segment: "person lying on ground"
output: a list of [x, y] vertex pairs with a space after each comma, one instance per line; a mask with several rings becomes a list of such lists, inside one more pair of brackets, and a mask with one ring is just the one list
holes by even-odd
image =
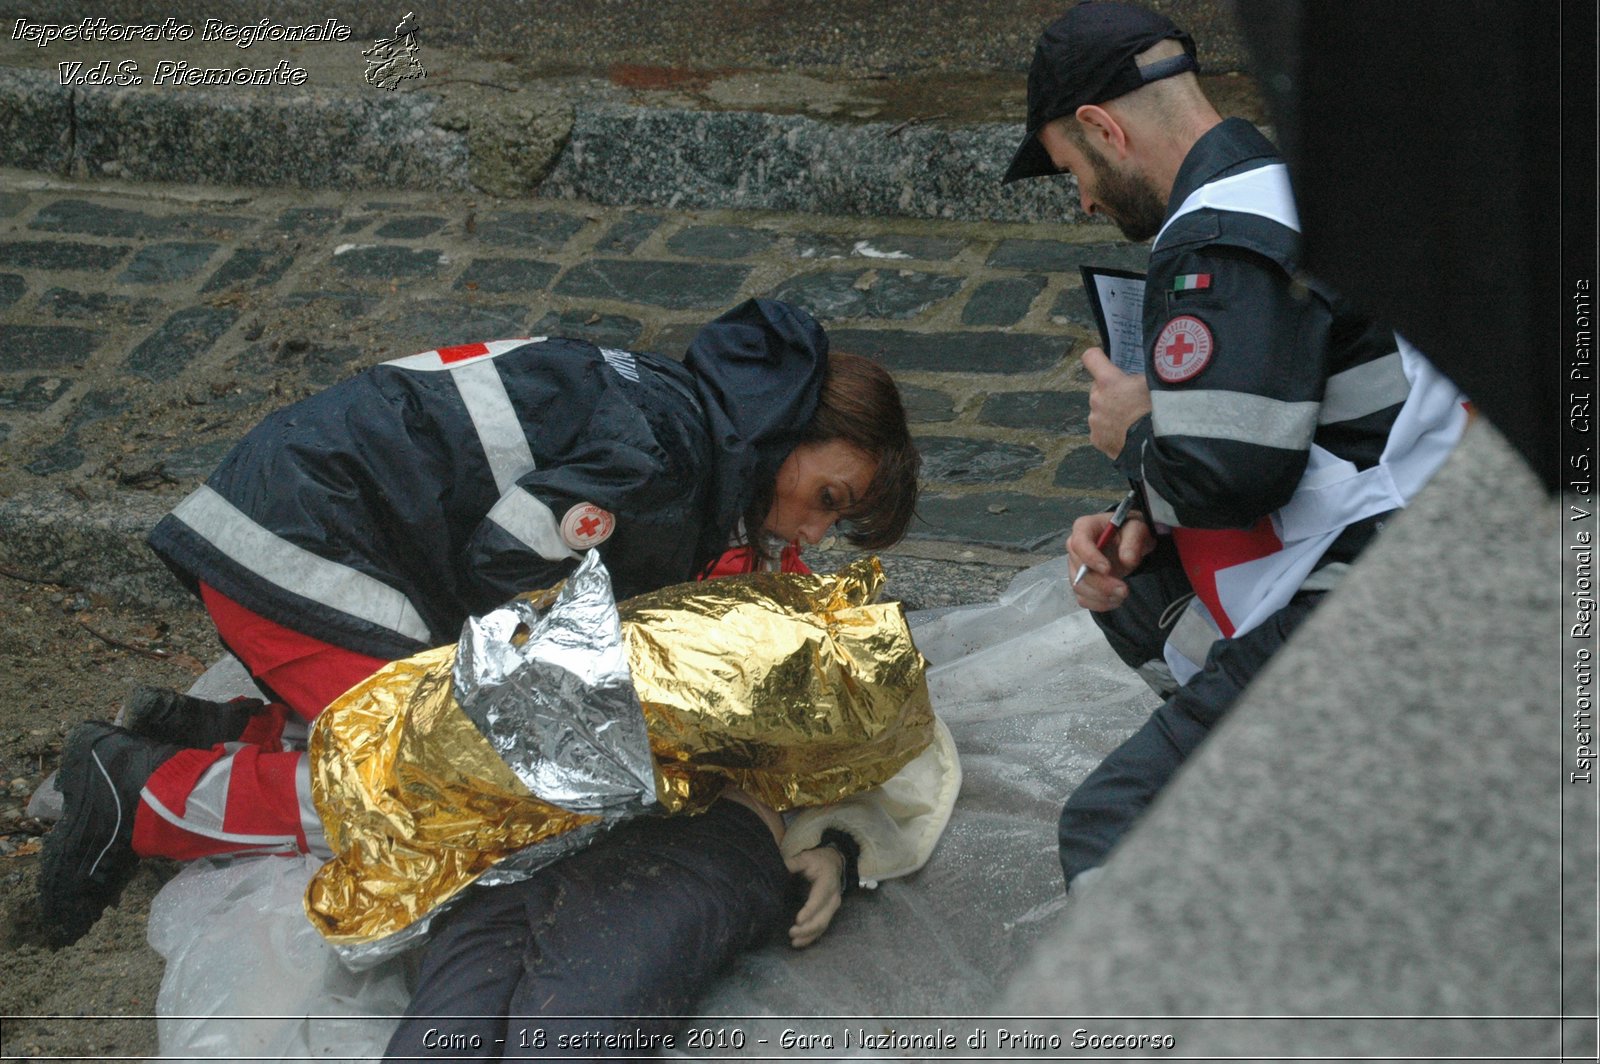
[[[536, 1017], [557, 1056], [559, 1030], [669, 1036], [712, 979], [739, 953], [788, 929], [792, 945], [806, 946], [822, 933], [857, 874], [876, 879], [909, 873], [926, 861], [953, 806], [961, 775], [953, 744], [929, 706], [923, 666], [898, 603], [876, 603], [882, 569], [870, 558], [831, 576], [762, 574], [677, 586], [612, 605], [601, 567], [587, 560], [555, 596], [516, 602], [468, 624], [460, 644], [393, 663], [337, 700], [312, 727], [312, 789], [336, 856], [313, 875], [304, 900], [311, 922], [351, 964], [370, 964], [422, 940], [417, 990], [389, 1050], [401, 1058], [467, 1052], [516, 1057], [514, 1025]], [[819, 863], [819, 881], [792, 883], [785, 859]], [[806, 808], [789, 824], [778, 813]]]

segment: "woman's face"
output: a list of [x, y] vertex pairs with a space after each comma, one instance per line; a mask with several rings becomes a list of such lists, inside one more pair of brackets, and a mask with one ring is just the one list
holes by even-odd
[[865, 495], [876, 472], [877, 460], [842, 440], [833, 439], [818, 443], [802, 444], [794, 449], [779, 468], [776, 479], [773, 502], [765, 523], [765, 532], [786, 541], [813, 544], [821, 540], [842, 514], [854, 508]]

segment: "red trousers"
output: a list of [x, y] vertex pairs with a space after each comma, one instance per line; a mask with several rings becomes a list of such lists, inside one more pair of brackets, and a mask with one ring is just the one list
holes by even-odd
[[382, 667], [387, 660], [350, 651], [278, 625], [202, 584], [202, 599], [222, 641], [275, 701], [254, 718], [239, 742], [180, 752], [157, 769], [145, 786], [134, 822], [133, 845], [137, 854], [186, 860], [221, 853], [246, 852], [275, 853], [314, 852], [320, 847], [321, 827], [310, 797], [308, 765], [301, 752], [284, 747], [284, 730], [296, 721], [309, 722], [341, 694]]

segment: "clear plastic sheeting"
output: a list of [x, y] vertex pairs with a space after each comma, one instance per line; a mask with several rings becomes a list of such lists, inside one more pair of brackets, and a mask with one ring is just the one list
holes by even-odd
[[[1142, 681], [1109, 650], [1092, 619], [1071, 600], [1064, 557], [1023, 571], [996, 602], [910, 617], [918, 646], [931, 663], [927, 676], [934, 707], [957, 741], [965, 777], [959, 799], [939, 846], [921, 871], [850, 897], [823, 940], [799, 952], [780, 941], [742, 957], [701, 1003], [704, 1018], [743, 1016], [806, 1017], [982, 1014], [1065, 903], [1056, 848], [1056, 825], [1063, 799], [1100, 759], [1144, 721], [1157, 701]], [[252, 857], [223, 867], [196, 864], [164, 887], [151, 916], [151, 942], [168, 960], [158, 1005], [163, 1056], [321, 1056], [356, 1060], [380, 1052], [403, 1002], [403, 957], [359, 974], [345, 972], [301, 912], [299, 892], [314, 869], [310, 861]], [[241, 1014], [288, 1019], [234, 1019]]]
[[399, 1015], [409, 998], [402, 962], [363, 972], [350, 972], [304, 916], [300, 898], [320, 858], [251, 857], [227, 864], [193, 862], [163, 887], [153, 902], [148, 925], [149, 942], [167, 961], [157, 1000], [158, 1034], [162, 1057], [284, 1060], [310, 1057], [355, 1060], [379, 1057], [397, 1020], [374, 1018]]
[[960, 796], [937, 849], [918, 873], [851, 896], [820, 943], [800, 952], [780, 943], [744, 956], [701, 1005], [703, 1016], [936, 1016], [983, 1013], [1065, 903], [1057, 846], [1057, 822], [1064, 798], [1098, 762], [1146, 719], [1158, 702], [1148, 687], [1113, 654], [1089, 614], [1076, 606], [1068, 589], [1065, 557], [1022, 571], [996, 602], [910, 617], [918, 647], [931, 664], [927, 677], [934, 707], [955, 738], [964, 774]]

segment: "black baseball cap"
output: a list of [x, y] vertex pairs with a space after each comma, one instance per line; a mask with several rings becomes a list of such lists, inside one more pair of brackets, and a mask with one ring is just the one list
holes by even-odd
[[[1105, 102], [1132, 91], [1148, 83], [1188, 71], [1199, 71], [1193, 39], [1163, 15], [1134, 4], [1091, 0], [1073, 8], [1043, 31], [1037, 42], [1028, 80], [1027, 132], [1001, 183], [1058, 172], [1036, 135], [1045, 124], [1061, 116], [1075, 113], [1080, 106]], [[1139, 68], [1134, 57], [1159, 42], [1170, 39], [1180, 41], [1185, 53]]]

